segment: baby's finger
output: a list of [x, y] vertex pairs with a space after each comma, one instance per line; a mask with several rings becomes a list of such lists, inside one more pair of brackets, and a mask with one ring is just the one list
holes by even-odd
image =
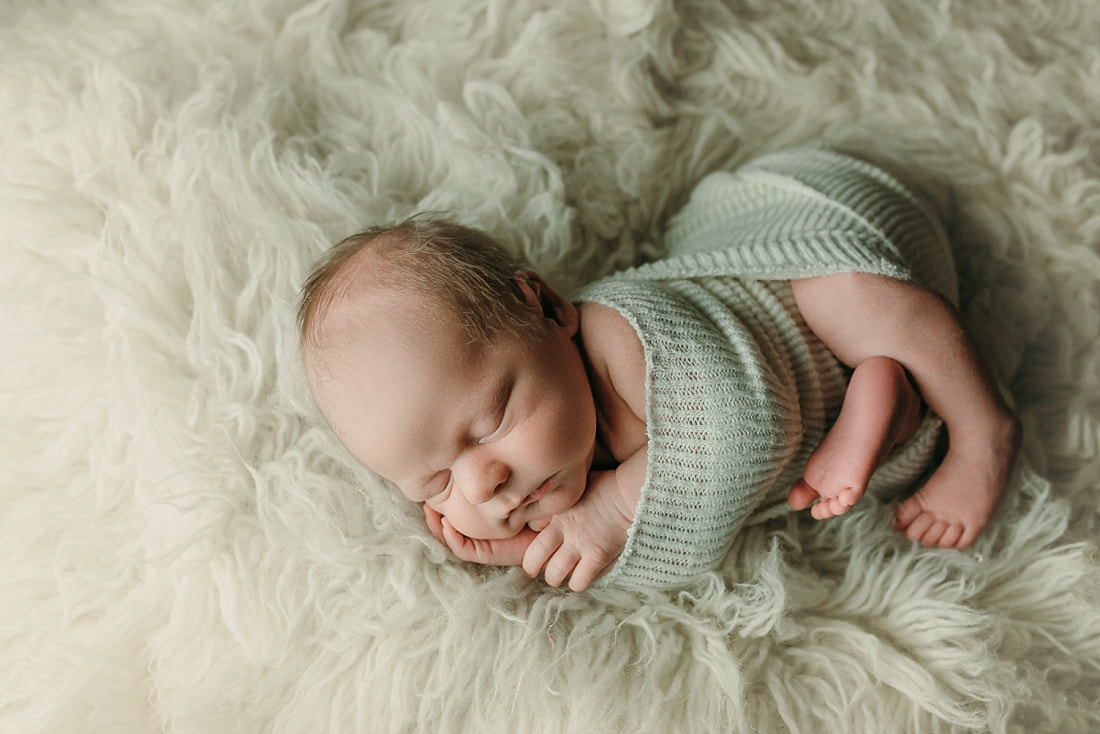
[[577, 592], [583, 591], [594, 581], [602, 575], [613, 562], [601, 563], [599, 559], [582, 558], [570, 576], [569, 585], [570, 590]]
[[537, 535], [528, 547], [523, 557], [522, 568], [529, 577], [536, 578], [543, 569], [548, 560], [558, 549], [565, 538], [558, 527], [548, 527]]
[[450, 521], [445, 517], [441, 517], [441, 525], [444, 542], [454, 555], [461, 560], [469, 562], [477, 562], [478, 560], [475, 546], [471, 540], [454, 528]]
[[442, 544], [447, 545], [443, 532], [442, 522], [443, 516], [432, 508], [424, 503], [423, 508], [426, 524], [429, 530], [436, 539]]
[[547, 563], [544, 572], [544, 578], [547, 584], [556, 588], [561, 586], [564, 581], [574, 570], [581, 559], [580, 553], [573, 546], [563, 545], [554, 554]]

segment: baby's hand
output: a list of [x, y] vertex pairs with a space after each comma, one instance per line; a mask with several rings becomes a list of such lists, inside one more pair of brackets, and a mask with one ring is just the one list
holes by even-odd
[[559, 587], [568, 576], [571, 591], [583, 591], [615, 562], [625, 545], [629, 528], [633, 519], [634, 507], [625, 500], [614, 471], [597, 471], [589, 474], [587, 489], [578, 503], [566, 511], [552, 517], [525, 549], [522, 560], [523, 570], [534, 579], [541, 571], [549, 585]]
[[489, 540], [469, 538], [454, 528], [449, 521], [438, 512], [425, 504], [423, 508], [427, 525], [433, 536], [442, 543], [459, 559], [484, 565], [510, 566], [521, 564], [525, 553], [537, 534], [529, 528], [525, 528], [518, 534], [510, 538]]

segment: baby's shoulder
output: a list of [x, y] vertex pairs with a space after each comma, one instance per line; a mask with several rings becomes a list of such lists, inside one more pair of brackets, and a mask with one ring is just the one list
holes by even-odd
[[583, 302], [578, 305], [580, 339], [595, 380], [599, 382], [605, 381], [617, 396], [626, 403], [634, 414], [640, 417], [645, 417], [645, 404], [646, 364], [644, 349], [640, 337], [632, 324], [617, 309], [595, 302]]
[[591, 359], [599, 357], [614, 368], [620, 362], [640, 361], [644, 370], [644, 352], [641, 340], [635, 328], [623, 314], [616, 309], [597, 302], [583, 302], [578, 305], [580, 335], [586, 351]]

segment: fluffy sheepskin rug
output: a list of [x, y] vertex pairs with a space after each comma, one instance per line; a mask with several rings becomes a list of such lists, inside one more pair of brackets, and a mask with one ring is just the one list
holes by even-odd
[[[1100, 730], [1100, 596], [1095, 558], [1100, 457], [1100, 20], [1095, 0], [788, 0], [168, 0], [5, 4], [0, 9], [0, 546], [0, 730], [7, 732], [807, 732], [1087, 732]], [[1025, 427], [1026, 477], [1015, 484], [990, 528], [968, 553], [916, 548], [888, 528], [891, 506], [871, 499], [829, 523], [793, 514], [742, 533], [721, 569], [682, 593], [558, 592], [511, 569], [482, 569], [457, 563], [428, 535], [418, 514], [352, 461], [317, 419], [299, 365], [293, 320], [297, 290], [319, 252], [354, 229], [419, 210], [445, 210], [496, 234], [564, 289], [660, 253], [662, 227], [704, 173], [811, 140], [857, 149], [927, 187], [949, 225], [963, 282], [964, 313], [1012, 395]]]

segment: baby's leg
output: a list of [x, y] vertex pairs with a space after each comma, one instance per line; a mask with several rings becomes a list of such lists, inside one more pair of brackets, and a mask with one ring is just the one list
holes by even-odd
[[[956, 308], [947, 299], [921, 286], [868, 274], [851, 274], [791, 281], [792, 291], [809, 327], [841, 362], [854, 366], [875, 355], [890, 356], [906, 368], [924, 402], [945, 422], [949, 446], [944, 460], [925, 485], [896, 509], [896, 527], [926, 546], [965, 548], [988, 521], [1004, 489], [1018, 452], [1019, 426], [999, 392], [996, 381], [966, 331]], [[792, 491], [792, 506], [806, 506], [814, 499], [813, 490]]]
[[808, 459], [802, 478], [789, 492], [788, 502], [795, 509], [803, 509], [813, 504], [811, 513], [817, 520], [843, 514], [863, 496], [874, 472], [892, 448], [910, 437], [919, 425], [921, 417], [921, 401], [904, 368], [896, 361], [883, 357], [872, 357], [861, 362], [853, 372], [838, 419]]
[[[929, 547], [951, 547], [962, 549], [970, 545], [990, 519], [1013, 467], [1019, 447], [1019, 424], [1009, 412], [1001, 412], [988, 417], [983, 428], [972, 428], [969, 432], [948, 430], [949, 447], [943, 461], [924, 485], [912, 496], [901, 503], [895, 513], [895, 529], [906, 533], [907, 537]], [[964, 394], [959, 396], [959, 409], [966, 410], [968, 402], [973, 403], [975, 420], [980, 415], [978, 402]]]

